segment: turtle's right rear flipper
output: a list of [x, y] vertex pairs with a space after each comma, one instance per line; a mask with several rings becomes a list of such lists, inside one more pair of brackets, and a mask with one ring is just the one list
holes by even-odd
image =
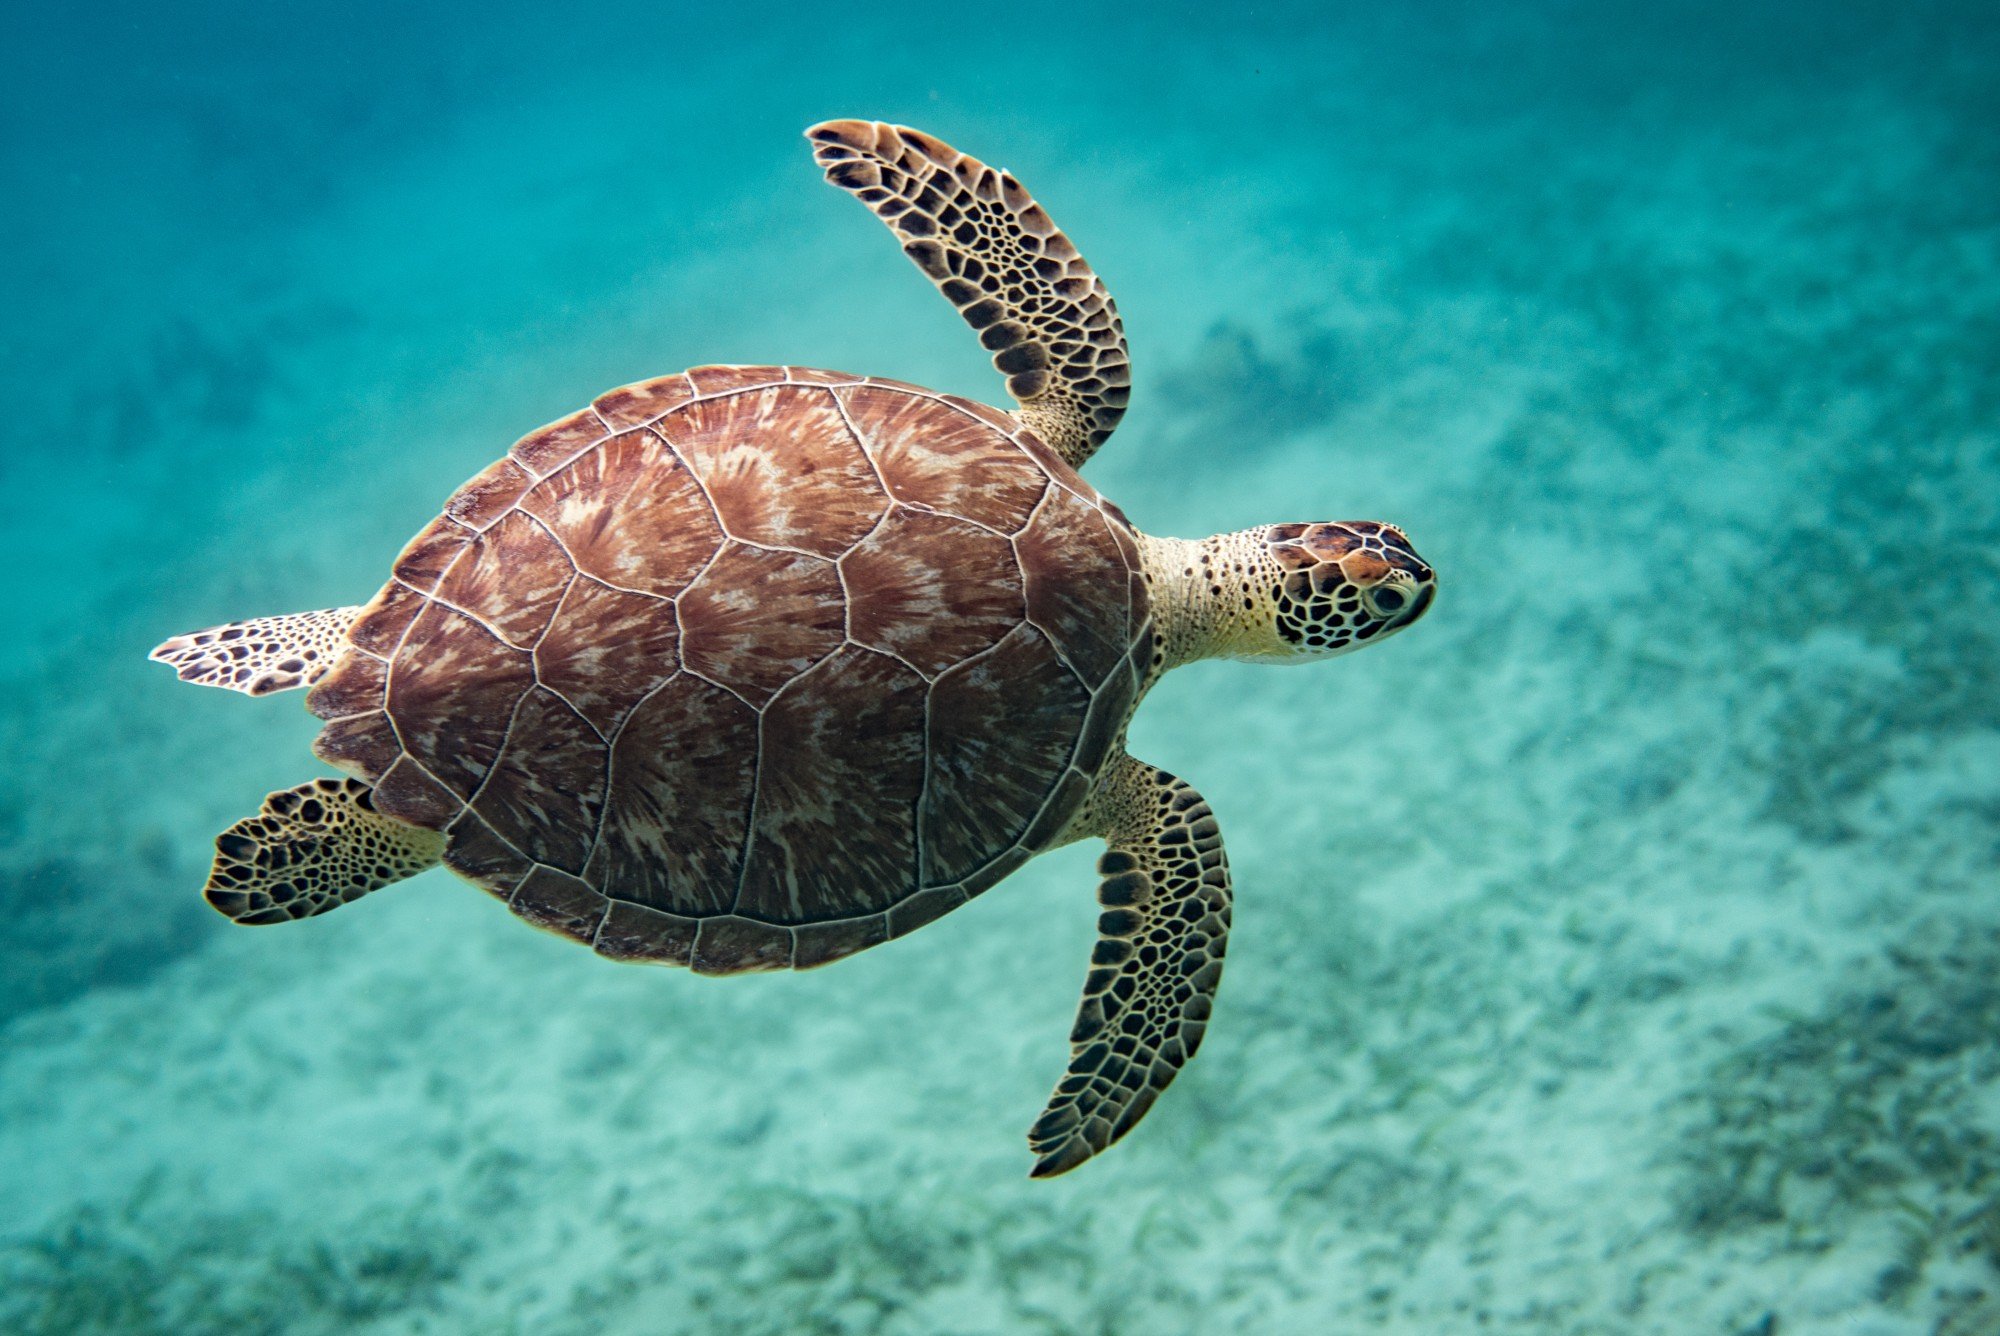
[[268, 796], [259, 815], [238, 822], [216, 839], [217, 855], [204, 893], [210, 905], [240, 924], [284, 923], [326, 912], [380, 888], [421, 872], [439, 863], [446, 841], [440, 833], [386, 817], [374, 809], [369, 786], [355, 779], [322, 779]]
[[154, 648], [148, 658], [173, 666], [183, 681], [233, 690], [255, 696], [310, 685], [326, 672], [345, 644], [345, 633], [362, 609], [346, 607], [244, 620], [175, 637]]

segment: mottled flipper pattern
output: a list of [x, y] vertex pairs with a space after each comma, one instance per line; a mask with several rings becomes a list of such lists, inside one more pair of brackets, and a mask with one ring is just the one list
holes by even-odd
[[444, 835], [383, 816], [372, 806], [370, 786], [353, 779], [322, 779], [268, 796], [259, 815], [236, 823], [216, 839], [217, 854], [204, 894], [211, 905], [239, 924], [265, 924], [292, 921], [328, 911], [438, 864], [445, 845]]
[[1125, 410], [1129, 391], [1129, 361], [1120, 319], [1109, 293], [1075, 248], [1010, 173], [995, 170], [922, 132], [881, 123], [845, 120], [825, 122], [806, 131], [829, 182], [855, 195], [897, 233], [907, 253], [977, 331], [1020, 406], [1019, 418], [1076, 468], [1111, 434]]
[[346, 607], [245, 620], [178, 636], [156, 647], [148, 658], [173, 666], [181, 680], [259, 696], [312, 684], [325, 673], [345, 644], [345, 632], [362, 609]]
[[1109, 766], [1086, 818], [1111, 846], [1100, 862], [1100, 935], [1072, 1036], [1070, 1065], [1029, 1136], [1037, 1178], [1063, 1173], [1109, 1146], [1137, 1123], [1200, 1045], [1221, 973], [1231, 910], [1230, 878], [1218, 826], [1203, 796], [1179, 778], [1126, 757]]

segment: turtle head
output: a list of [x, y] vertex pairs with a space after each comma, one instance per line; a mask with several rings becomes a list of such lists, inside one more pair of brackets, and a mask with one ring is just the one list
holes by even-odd
[[1328, 658], [1380, 640], [1414, 623], [1429, 607], [1436, 592], [1436, 575], [1398, 528], [1373, 521], [1270, 524], [1193, 541], [1139, 536], [1157, 597], [1158, 665], [1163, 670], [1210, 657], [1287, 664]]
[[1436, 591], [1436, 576], [1399, 528], [1374, 521], [1275, 524], [1264, 529], [1262, 539], [1269, 561], [1270, 639], [1249, 656], [1267, 660], [1304, 661], [1335, 656], [1391, 635], [1417, 621], [1430, 606]]

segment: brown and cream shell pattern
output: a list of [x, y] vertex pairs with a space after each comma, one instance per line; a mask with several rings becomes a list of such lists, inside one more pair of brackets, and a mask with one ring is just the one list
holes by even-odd
[[1121, 513], [1014, 419], [978, 404], [891, 381], [789, 367], [705, 367], [623, 388], [529, 436], [458, 492], [400, 556], [392, 578], [350, 629], [350, 647], [307, 702], [326, 723], [315, 749], [322, 758], [371, 783], [379, 811], [447, 834], [446, 861], [533, 923], [588, 943], [607, 957], [685, 964], [710, 973], [818, 965], [914, 930], [993, 885], [1062, 833], [1136, 704], [1151, 648], [1149, 605], [1133, 532]]

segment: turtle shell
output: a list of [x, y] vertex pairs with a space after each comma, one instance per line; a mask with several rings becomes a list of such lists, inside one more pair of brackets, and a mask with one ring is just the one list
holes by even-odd
[[988, 888], [1052, 841], [1075, 813], [1135, 702], [1151, 641], [1147, 593], [1130, 524], [1043, 443], [997, 410], [908, 385], [799, 368], [706, 367], [624, 388], [531, 435], [458, 491], [401, 555], [387, 584], [349, 630], [350, 648], [307, 700], [326, 724], [314, 748], [323, 759], [371, 783], [378, 810], [448, 835], [445, 863], [506, 901], [519, 916], [618, 958], [680, 963], [711, 973], [817, 965], [911, 931]]

